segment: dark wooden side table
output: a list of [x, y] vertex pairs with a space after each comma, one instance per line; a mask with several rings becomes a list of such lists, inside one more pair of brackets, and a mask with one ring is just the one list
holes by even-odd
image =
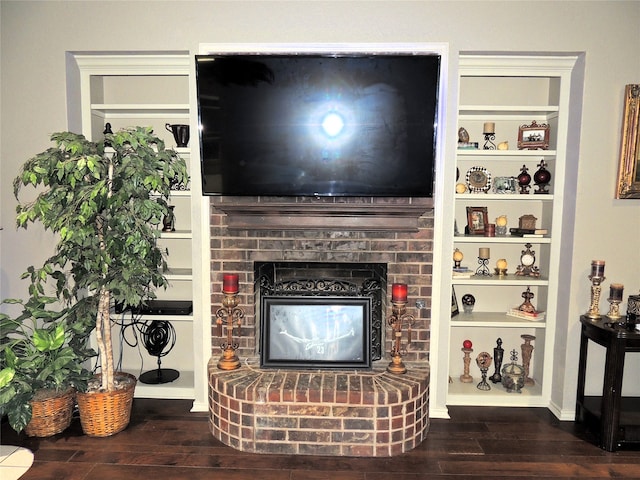
[[[640, 397], [625, 397], [621, 396], [625, 356], [626, 352], [640, 352], [640, 332], [630, 330], [612, 323], [605, 315], [599, 320], [593, 320], [581, 315], [581, 336], [576, 409], [576, 421], [583, 423], [598, 436], [599, 446], [608, 451], [614, 451], [623, 444], [640, 442]], [[584, 395], [588, 344], [589, 339], [606, 348], [603, 391], [602, 396], [588, 396]], [[640, 368], [640, 365], [634, 365], [635, 368]]]

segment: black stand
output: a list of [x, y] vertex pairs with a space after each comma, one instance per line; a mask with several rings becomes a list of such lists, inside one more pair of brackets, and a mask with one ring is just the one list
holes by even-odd
[[[139, 377], [139, 382], [147, 384], [162, 384], [172, 382], [178, 378], [180, 374], [177, 370], [171, 369], [161, 368], [161, 357], [167, 355], [171, 350], [175, 344], [176, 337], [174, 327], [167, 321], [153, 320], [145, 329], [142, 333], [144, 345], [149, 354], [157, 357], [157, 361], [158, 369], [143, 373]], [[165, 347], [171, 342], [169, 349], [165, 351]]]

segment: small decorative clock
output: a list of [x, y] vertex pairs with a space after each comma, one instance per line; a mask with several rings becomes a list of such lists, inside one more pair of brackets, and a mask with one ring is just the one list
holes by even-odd
[[525, 250], [521, 251], [520, 261], [520, 265], [518, 265], [516, 270], [515, 275], [522, 276], [539, 277], [540, 273], [538, 267], [534, 265], [536, 260], [535, 255], [535, 251], [531, 250], [532, 244], [526, 242], [525, 246]]

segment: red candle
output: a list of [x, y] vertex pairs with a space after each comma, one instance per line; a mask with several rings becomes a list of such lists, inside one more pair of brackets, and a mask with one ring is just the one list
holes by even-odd
[[239, 278], [238, 274], [223, 274], [223, 287], [222, 291], [226, 294], [234, 294], [238, 293], [239, 289]]
[[591, 276], [594, 277], [604, 277], [605, 261], [599, 260], [593, 260], [591, 264]]
[[407, 303], [407, 291], [408, 289], [406, 284], [400, 283], [394, 283], [392, 286], [392, 301], [394, 302]]
[[472, 343], [471, 341], [467, 339], [468, 340], [464, 340], [463, 344], [463, 348], [467, 349], [471, 349], [472, 347]]

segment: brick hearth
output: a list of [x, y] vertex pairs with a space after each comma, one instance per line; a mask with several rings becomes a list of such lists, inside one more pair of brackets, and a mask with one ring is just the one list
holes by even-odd
[[271, 371], [245, 366], [233, 371], [220, 371], [213, 360], [209, 366], [213, 435], [224, 443], [242, 451], [258, 453], [382, 457], [397, 455], [413, 449], [425, 438], [428, 428], [428, 393], [429, 373], [426, 367], [409, 366], [409, 371], [403, 375], [388, 374], [382, 365], [366, 372], [316, 371]]
[[[420, 443], [428, 427], [428, 368], [432, 275], [433, 211], [430, 199], [392, 198], [280, 198], [276, 199], [212, 197], [210, 217], [211, 247], [211, 310], [213, 319], [222, 301], [222, 278], [224, 273], [238, 273], [240, 281], [239, 305], [245, 311], [237, 353], [244, 366], [237, 372], [222, 372], [215, 367], [221, 353], [220, 346], [223, 340], [212, 327], [212, 358], [209, 375], [211, 424], [213, 434], [223, 442], [242, 450], [282, 453], [319, 453], [335, 455], [388, 456], [408, 450]], [[409, 312], [415, 316], [411, 342], [403, 356], [404, 362], [414, 366], [407, 375], [394, 376], [383, 372], [389, 361], [392, 337], [388, 326], [384, 333], [383, 359], [375, 364], [372, 372], [359, 372], [343, 377], [363, 382], [363, 394], [356, 399], [336, 382], [336, 400], [327, 402], [321, 394], [319, 402], [309, 400], [319, 398], [315, 388], [308, 388], [305, 402], [276, 402], [272, 395], [288, 390], [277, 382], [268, 388], [269, 401], [259, 405], [247, 389], [274, 371], [247, 370], [246, 362], [257, 364], [259, 332], [255, 306], [259, 295], [254, 283], [254, 262], [382, 263], [387, 265], [387, 283], [404, 283], [408, 284]], [[279, 374], [287, 386], [296, 374], [295, 386], [308, 373], [296, 371]], [[341, 372], [322, 372], [323, 385], [329, 385]], [[297, 436], [308, 436], [317, 431], [316, 441], [291, 441]], [[406, 418], [417, 407], [421, 417], [405, 424]], [[287, 440], [278, 441], [260, 436], [273, 434], [277, 437], [286, 433]], [[277, 429], [261, 428], [271, 421], [282, 422]], [[225, 429], [223, 425], [238, 425], [238, 436]], [[387, 297], [385, 318], [390, 315], [391, 302]], [[368, 438], [366, 445], [347, 438]], [[416, 309], [416, 300], [423, 300], [426, 308]], [[350, 427], [365, 424], [373, 428], [361, 430]], [[320, 428], [301, 427], [303, 420]], [[241, 388], [235, 385], [237, 375], [242, 375]], [[398, 436], [404, 428], [408, 429], [405, 439]], [[308, 204], [310, 217], [305, 219], [305, 208]], [[377, 399], [369, 404], [364, 397]], [[380, 385], [392, 385], [391, 391]], [[301, 415], [313, 411], [319, 415]], [[330, 436], [335, 442], [326, 441]]]

